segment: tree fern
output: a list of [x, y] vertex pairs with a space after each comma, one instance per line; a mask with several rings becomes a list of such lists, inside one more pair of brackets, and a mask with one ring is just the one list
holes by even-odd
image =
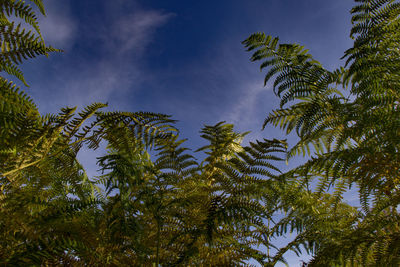
[[[290, 173], [308, 180], [311, 175], [320, 180], [319, 188], [321, 193], [333, 187], [334, 197], [339, 201], [344, 191], [353, 184], [358, 185], [364, 213], [368, 216], [374, 208], [387, 198], [391, 199], [388, 209], [393, 211], [389, 216], [397, 216], [396, 208], [400, 205], [395, 196], [399, 194], [398, 175], [398, 121], [399, 57], [399, 27], [400, 2], [392, 0], [383, 1], [360, 0], [350, 13], [353, 13], [351, 35], [354, 40], [354, 46], [345, 52], [346, 65], [334, 71], [326, 70], [306, 52], [304, 48], [296, 44], [278, 44], [278, 39], [256, 33], [243, 42], [249, 50], [255, 50], [251, 60], [255, 61], [262, 60], [261, 68], [269, 66], [265, 82], [275, 77], [274, 85], [275, 91], [281, 100], [281, 107], [269, 114], [265, 121], [264, 126], [269, 123], [279, 127], [288, 133], [295, 131], [301, 140], [288, 151], [288, 158], [301, 153], [313, 156], [307, 163], [295, 169]], [[362, 223], [355, 225], [354, 229], [340, 239], [331, 251], [335, 256], [329, 257], [330, 244], [323, 249], [315, 252], [316, 257], [311, 263], [326, 264], [339, 255], [352, 258], [362, 250], [365, 257], [362, 264], [398, 265], [398, 257], [387, 251], [386, 247], [396, 248], [389, 237], [387, 243], [367, 238], [369, 230], [361, 226], [364, 222], [372, 231], [386, 232], [388, 228], [394, 227], [387, 220], [383, 225], [360, 217]], [[345, 245], [350, 235], [356, 239], [352, 245]], [[340, 88], [350, 96], [345, 98], [336, 88]], [[379, 213], [387, 214], [385, 210], [375, 213], [375, 218], [379, 218]], [[311, 144], [315, 150], [309, 149]]]
[[[49, 52], [61, 51], [50, 46], [46, 46], [42, 37], [38, 24], [38, 19], [33, 9], [29, 3], [21, 0], [5, 0], [0, 3], [1, 14], [0, 18], [0, 40], [1, 44], [0, 65], [0, 71], [4, 71], [10, 75], [14, 76], [20, 80], [27, 86], [26, 82], [21, 71], [17, 66], [27, 59], [43, 55], [47, 56]], [[26, 30], [22, 24], [20, 23], [16, 25], [13, 21], [9, 22], [10, 15], [21, 19], [26, 23], [33, 28], [35, 32]], [[41, 0], [37, 0], [33, 1], [33, 4], [38, 7], [41, 13], [44, 14], [44, 8]]]

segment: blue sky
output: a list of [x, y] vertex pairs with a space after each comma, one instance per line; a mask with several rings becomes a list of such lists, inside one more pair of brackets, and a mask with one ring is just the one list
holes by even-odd
[[[330, 70], [343, 64], [339, 59], [351, 44], [349, 33], [351, 25], [349, 11], [354, 2], [347, 0], [213, 0], [192, 1], [174, 0], [62, 0], [45, 0], [47, 18], [41, 18], [42, 32], [48, 44], [66, 51], [62, 53], [31, 61], [22, 67], [30, 87], [26, 90], [33, 98], [43, 113], [54, 112], [67, 105], [82, 107], [93, 102], [108, 102], [111, 110], [148, 111], [170, 114], [179, 121], [177, 125], [183, 137], [189, 139], [187, 146], [198, 149], [202, 142], [198, 133], [203, 124], [213, 124], [223, 120], [235, 124], [237, 131], [252, 131], [248, 139], [283, 137], [279, 130], [271, 128], [261, 131], [261, 125], [268, 112], [277, 107], [278, 99], [274, 95], [270, 86], [263, 87], [263, 73], [259, 71], [259, 64], [249, 62], [250, 53], [246, 52], [241, 42], [254, 32], [264, 32], [279, 37], [282, 42], [296, 42], [306, 46], [314, 56]], [[291, 266], [296, 266], [297, 259], [291, 256]]]

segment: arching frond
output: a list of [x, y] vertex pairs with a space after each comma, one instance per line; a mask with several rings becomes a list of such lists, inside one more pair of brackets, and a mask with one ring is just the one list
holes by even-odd
[[[395, 210], [399, 204], [395, 196], [399, 193], [398, 168], [400, 163], [398, 158], [399, 146], [399, 116], [398, 112], [400, 57], [399, 41], [400, 3], [394, 0], [357, 0], [357, 5], [351, 10], [353, 26], [350, 32], [355, 44], [345, 52], [346, 66], [332, 72], [321, 67], [304, 48], [296, 44], [278, 44], [278, 40], [258, 33], [251, 36], [243, 42], [249, 51], [254, 51], [251, 61], [261, 61], [261, 68], [270, 67], [265, 76], [265, 82], [275, 77], [274, 83], [275, 91], [281, 100], [281, 107], [268, 115], [264, 124], [273, 124], [289, 133], [295, 131], [300, 141], [288, 150], [288, 158], [301, 154], [311, 156], [307, 163], [289, 172], [299, 178], [302, 183], [307, 183], [310, 176], [320, 179], [316, 189], [320, 196], [325, 192], [332, 192], [337, 206], [345, 192], [352, 186], [358, 186], [363, 213], [368, 215], [383, 199], [391, 198], [391, 209]], [[315, 250], [316, 258], [309, 264], [324, 265], [333, 263], [347, 265], [347, 258], [364, 266], [380, 264], [393, 265], [398, 264], [398, 258], [387, 252], [386, 245], [397, 250], [388, 237], [388, 242], [368, 240], [369, 228], [384, 232], [387, 227], [360, 217], [361, 223], [339, 238], [325, 248]], [[362, 262], [357, 256], [358, 252], [365, 256]], [[396, 219], [397, 211], [389, 215]], [[359, 239], [345, 243], [358, 235]], [[345, 99], [340, 91], [349, 95]], [[336, 248], [329, 253], [330, 245]], [[369, 227], [360, 227], [363, 222]], [[285, 103], [290, 105], [284, 108]]]

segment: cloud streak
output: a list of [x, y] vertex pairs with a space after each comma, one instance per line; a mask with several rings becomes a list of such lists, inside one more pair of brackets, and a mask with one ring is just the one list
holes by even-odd
[[[111, 14], [111, 21], [105, 21], [100, 25], [80, 25], [78, 20], [61, 4], [50, 1], [48, 7], [48, 17], [41, 22], [43, 34], [49, 44], [67, 50], [60, 61], [55, 61], [51, 68], [55, 69], [56, 75], [46, 79], [46, 85], [40, 84], [36, 87], [46, 88], [38, 92], [36, 98], [42, 101], [39, 105], [44, 112], [56, 112], [62, 105], [83, 106], [95, 102], [108, 102], [117, 99], [121, 100], [118, 108], [130, 105], [124, 102], [124, 95], [140, 89], [140, 84], [148, 76], [141, 67], [142, 57], [155, 37], [156, 31], [170, 20], [175, 15], [156, 10], [146, 10], [138, 8], [119, 14]], [[78, 39], [94, 35], [95, 41], [92, 41], [93, 54], [77, 50], [74, 44], [82, 45]], [[52, 99], [51, 103], [44, 101], [47, 97]], [[43, 69], [42, 73], [45, 74], [49, 70]], [[47, 96], [42, 98], [41, 93]]]
[[77, 29], [78, 26], [77, 23], [72, 16], [69, 6], [64, 4], [61, 4], [60, 1], [47, 1], [46, 4], [46, 17], [40, 17], [39, 23], [41, 30], [42, 34], [45, 38], [45, 42], [57, 48], [62, 48], [67, 50], [71, 49], [74, 44], [76, 39]]
[[114, 23], [111, 28], [111, 32], [113, 37], [110, 48], [117, 51], [120, 55], [129, 52], [134, 52], [137, 54], [143, 53], [147, 46], [150, 44], [157, 29], [166, 23], [170, 18], [174, 16], [172, 13], [164, 13], [154, 10], [142, 10], [123, 17]]

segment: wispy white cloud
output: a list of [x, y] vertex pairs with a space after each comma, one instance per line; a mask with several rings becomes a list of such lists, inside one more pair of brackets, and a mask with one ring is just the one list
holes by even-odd
[[66, 2], [58, 1], [46, 1], [46, 17], [40, 17], [40, 21], [39, 21], [42, 34], [45, 38], [45, 42], [57, 48], [68, 50], [72, 47], [76, 40], [77, 26], [78, 26], [71, 13], [69, 6]]
[[[106, 102], [113, 98], [121, 98], [126, 93], [139, 88], [142, 81], [148, 75], [141, 69], [141, 62], [140, 58], [148, 47], [154, 37], [156, 30], [167, 22], [172, 15], [153, 10], [148, 11], [140, 10], [132, 14], [126, 15], [113, 22], [106, 31], [109, 34], [102, 36], [104, 43], [104, 55], [96, 64], [88, 65], [83, 63], [82, 72], [76, 74], [78, 79], [70, 79], [65, 85], [74, 90], [69, 90], [69, 97], [75, 104], [84, 105], [94, 101]], [[120, 102], [119, 109], [126, 104]]]
[[[97, 58], [85, 59], [74, 59], [74, 63], [54, 63], [53, 68], [58, 68], [58, 75], [47, 81], [46, 88], [53, 87], [51, 99], [56, 99], [50, 103], [40, 103], [41, 109], [47, 112], [53, 112], [61, 106], [67, 105], [72, 106], [83, 106], [95, 102], [108, 102], [116, 99], [123, 100], [119, 102], [118, 109], [130, 105], [124, 102], [124, 95], [140, 88], [140, 84], [147, 76], [141, 67], [142, 62], [141, 57], [154, 39], [156, 31], [165, 24], [175, 15], [156, 10], [146, 10], [136, 7], [133, 12], [116, 14], [111, 21], [97, 27], [97, 32], [89, 32], [97, 35], [93, 37], [98, 40], [101, 56]], [[68, 8], [50, 1], [48, 7], [48, 16], [41, 24], [45, 38], [51, 45], [67, 50], [64, 56], [71, 55], [75, 50], [69, 51], [76, 40], [77, 35], [85, 35], [85, 31], [77, 33], [78, 30], [84, 31], [89, 29], [79, 25], [68, 12]], [[72, 67], [64, 64], [75, 64]], [[45, 99], [39, 95], [38, 99]]]
[[259, 99], [261, 93], [265, 92], [268, 88], [262, 86], [259, 80], [248, 80], [243, 83], [239, 88], [239, 92], [238, 97], [235, 102], [231, 106], [227, 115], [227, 120], [235, 124], [243, 124], [250, 123], [252, 117], [254, 112], [256, 111], [258, 107], [257, 103]]
[[130, 51], [135, 51], [136, 54], [142, 53], [147, 46], [152, 40], [155, 33], [156, 29], [165, 24], [173, 15], [172, 13], [164, 13], [154, 10], [141, 10], [123, 17], [116, 21], [112, 26], [111, 32], [113, 37], [112, 48], [116, 49], [120, 54]]
[[73, 71], [72, 80], [68, 77], [64, 77], [64, 81], [60, 89], [60, 93], [65, 94], [65, 98], [63, 99], [63, 103], [67, 102], [69, 105], [76, 106], [84, 106], [94, 102], [108, 102], [113, 97], [115, 97], [115, 91], [122, 95], [127, 91], [135, 79], [139, 77], [133, 73], [131, 75], [127, 75], [130, 71], [124, 69], [118, 66], [118, 62], [108, 59], [104, 59], [98, 62], [97, 62], [95, 66], [87, 67]]

